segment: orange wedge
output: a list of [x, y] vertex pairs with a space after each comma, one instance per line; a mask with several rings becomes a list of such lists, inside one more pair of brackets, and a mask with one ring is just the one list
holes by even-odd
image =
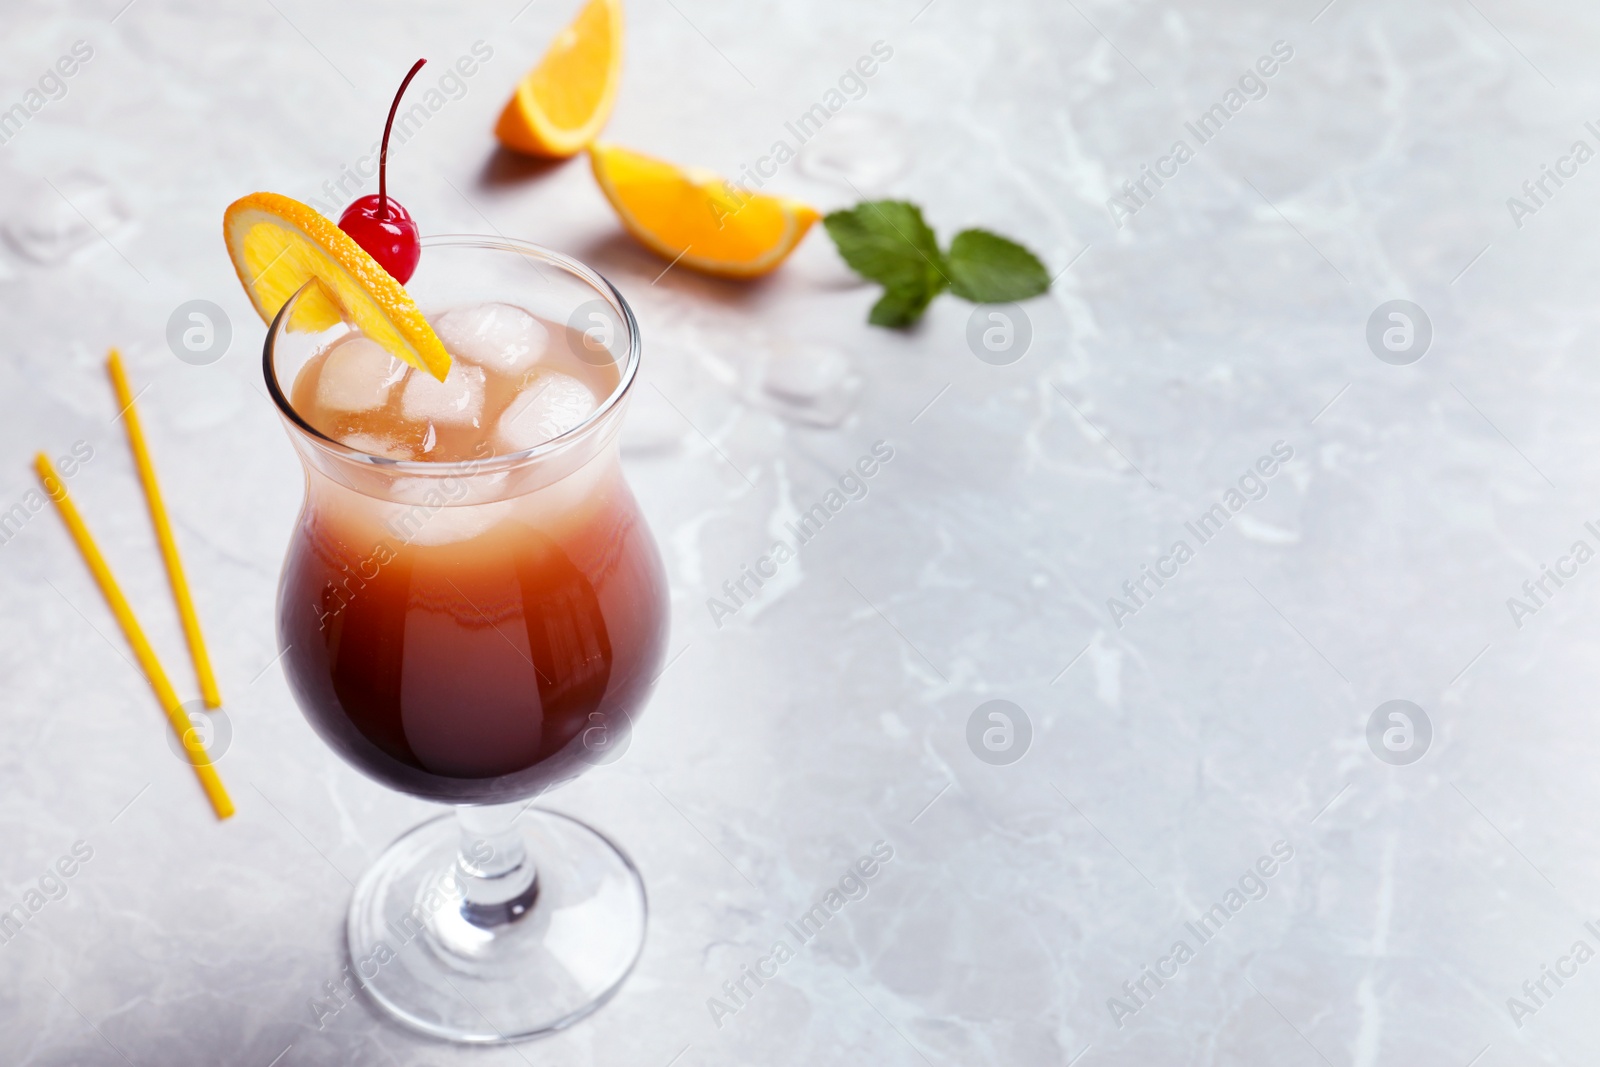
[[565, 158], [575, 155], [594, 140], [608, 119], [619, 89], [622, 55], [623, 19], [621, 0], [590, 0], [570, 25], [563, 29], [534, 69], [524, 77], [496, 123], [495, 136], [509, 149], [542, 157]]
[[596, 180], [626, 229], [637, 239], [663, 257], [704, 272], [725, 277], [753, 277], [772, 271], [789, 255], [820, 215], [815, 209], [791, 199], [745, 191], [708, 172], [682, 168], [620, 147], [596, 144], [589, 153]]
[[289, 322], [289, 330], [315, 333], [347, 320], [395, 356], [443, 381], [452, 359], [402, 285], [333, 222], [305, 204], [275, 193], [257, 192], [233, 202], [224, 213], [224, 237], [238, 277], [262, 318], [269, 323], [291, 296], [313, 278], [320, 284], [300, 299]]

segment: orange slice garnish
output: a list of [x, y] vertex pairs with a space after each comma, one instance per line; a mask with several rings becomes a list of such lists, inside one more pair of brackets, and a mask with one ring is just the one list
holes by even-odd
[[617, 146], [595, 145], [589, 151], [595, 177], [628, 232], [659, 255], [697, 270], [726, 277], [753, 277], [772, 271], [789, 255], [820, 215], [814, 208], [794, 200], [737, 189], [715, 174], [682, 168]]
[[565, 158], [576, 154], [596, 138], [611, 113], [619, 87], [622, 60], [623, 20], [621, 0], [590, 0], [570, 25], [563, 29], [534, 69], [524, 77], [496, 123], [495, 135], [509, 149], [542, 157]]
[[224, 237], [238, 277], [263, 320], [270, 323], [285, 303], [311, 279], [319, 282], [299, 300], [289, 321], [290, 331], [319, 332], [347, 320], [391, 354], [443, 381], [452, 359], [403, 286], [333, 222], [305, 204], [279, 194], [258, 192], [235, 201], [224, 213]]

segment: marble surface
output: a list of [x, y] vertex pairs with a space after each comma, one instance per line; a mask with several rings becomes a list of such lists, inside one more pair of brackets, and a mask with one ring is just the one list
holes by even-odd
[[[0, 147], [0, 512], [27, 499], [33, 450], [94, 450], [70, 484], [183, 687], [194, 688], [99, 359], [111, 343], [125, 349], [220, 672], [232, 737], [220, 763], [240, 813], [218, 825], [167, 742], [158, 711], [54, 514], [31, 514], [1, 544], [0, 910], [21, 904], [29, 920], [0, 946], [0, 1059], [9, 1064], [626, 1064], [630, 1067], [778, 1064], [1588, 1064], [1600, 1056], [1600, 966], [1574, 945], [1600, 950], [1599, 716], [1600, 567], [1572, 545], [1600, 548], [1600, 324], [1596, 230], [1600, 146], [1600, 11], [1572, 0], [1527, 7], [1502, 0], [1213, 2], [636, 3], [611, 140], [731, 174], [753, 164], [879, 40], [893, 53], [769, 186], [831, 208], [879, 193], [917, 199], [943, 236], [977, 224], [1027, 239], [1060, 277], [1026, 308], [1032, 346], [1006, 366], [980, 360], [967, 342], [971, 307], [947, 296], [904, 335], [863, 324], [875, 291], [856, 282], [818, 231], [770, 281], [739, 286], [672, 270], [624, 238], [582, 163], [534, 167], [494, 154], [488, 130], [510, 87], [572, 11], [572, 3], [320, 4], [302, 0], [12, 0], [0, 15], [0, 111], [12, 107], [81, 40], [89, 54]], [[439, 105], [393, 158], [392, 185], [428, 232], [505, 232], [577, 254], [613, 277], [639, 311], [647, 354], [626, 459], [671, 573], [674, 660], [625, 757], [548, 798], [620, 840], [644, 870], [654, 911], [643, 962], [616, 1001], [567, 1033], [522, 1046], [467, 1050], [415, 1037], [356, 1002], [320, 1025], [311, 1004], [342, 968], [342, 923], [353, 880], [391, 839], [432, 811], [364, 780], [316, 741], [275, 667], [272, 596], [301, 490], [299, 467], [257, 380], [261, 327], [235, 283], [217, 232], [224, 205], [254, 188], [313, 199], [370, 150], [398, 72], [422, 53]], [[894, 456], [752, 602], [715, 621], [708, 604], [880, 440]], [[881, 841], [893, 858], [748, 998], [724, 992]], [[227, 355], [204, 366], [180, 361], [166, 343], [168, 316], [191, 299], [219, 304], [233, 328]], [[1367, 343], [1369, 318], [1392, 299], [1421, 306], [1433, 340], [1414, 363]], [[1396, 754], [1368, 724], [1388, 700], [1412, 701], [1432, 727]], [[457, 84], [439, 78], [478, 41], [492, 54]], [[1111, 209], [1146, 164], [1174, 175]], [[1228, 121], [1203, 142], [1186, 126], [1219, 103]], [[1017, 707], [1009, 737], [982, 705]], [[1210, 537], [1186, 527], [1221, 503]]]

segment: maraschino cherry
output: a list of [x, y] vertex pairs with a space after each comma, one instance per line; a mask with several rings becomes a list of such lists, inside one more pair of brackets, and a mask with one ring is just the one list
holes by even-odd
[[419, 59], [404, 78], [394, 98], [385, 127], [380, 154], [378, 194], [360, 197], [346, 208], [339, 221], [339, 228], [345, 232], [402, 285], [413, 275], [420, 257], [419, 232], [415, 221], [398, 202], [386, 195], [386, 165], [389, 140], [397, 108], [408, 85], [427, 60]]

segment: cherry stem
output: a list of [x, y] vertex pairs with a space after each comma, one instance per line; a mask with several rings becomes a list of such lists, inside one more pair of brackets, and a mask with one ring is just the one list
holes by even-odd
[[390, 135], [399, 104], [409, 84], [426, 62], [426, 58], [417, 60], [403, 80], [394, 98], [389, 111], [382, 140], [379, 175], [379, 217], [383, 220], [389, 219], [386, 188], [386, 164]]

